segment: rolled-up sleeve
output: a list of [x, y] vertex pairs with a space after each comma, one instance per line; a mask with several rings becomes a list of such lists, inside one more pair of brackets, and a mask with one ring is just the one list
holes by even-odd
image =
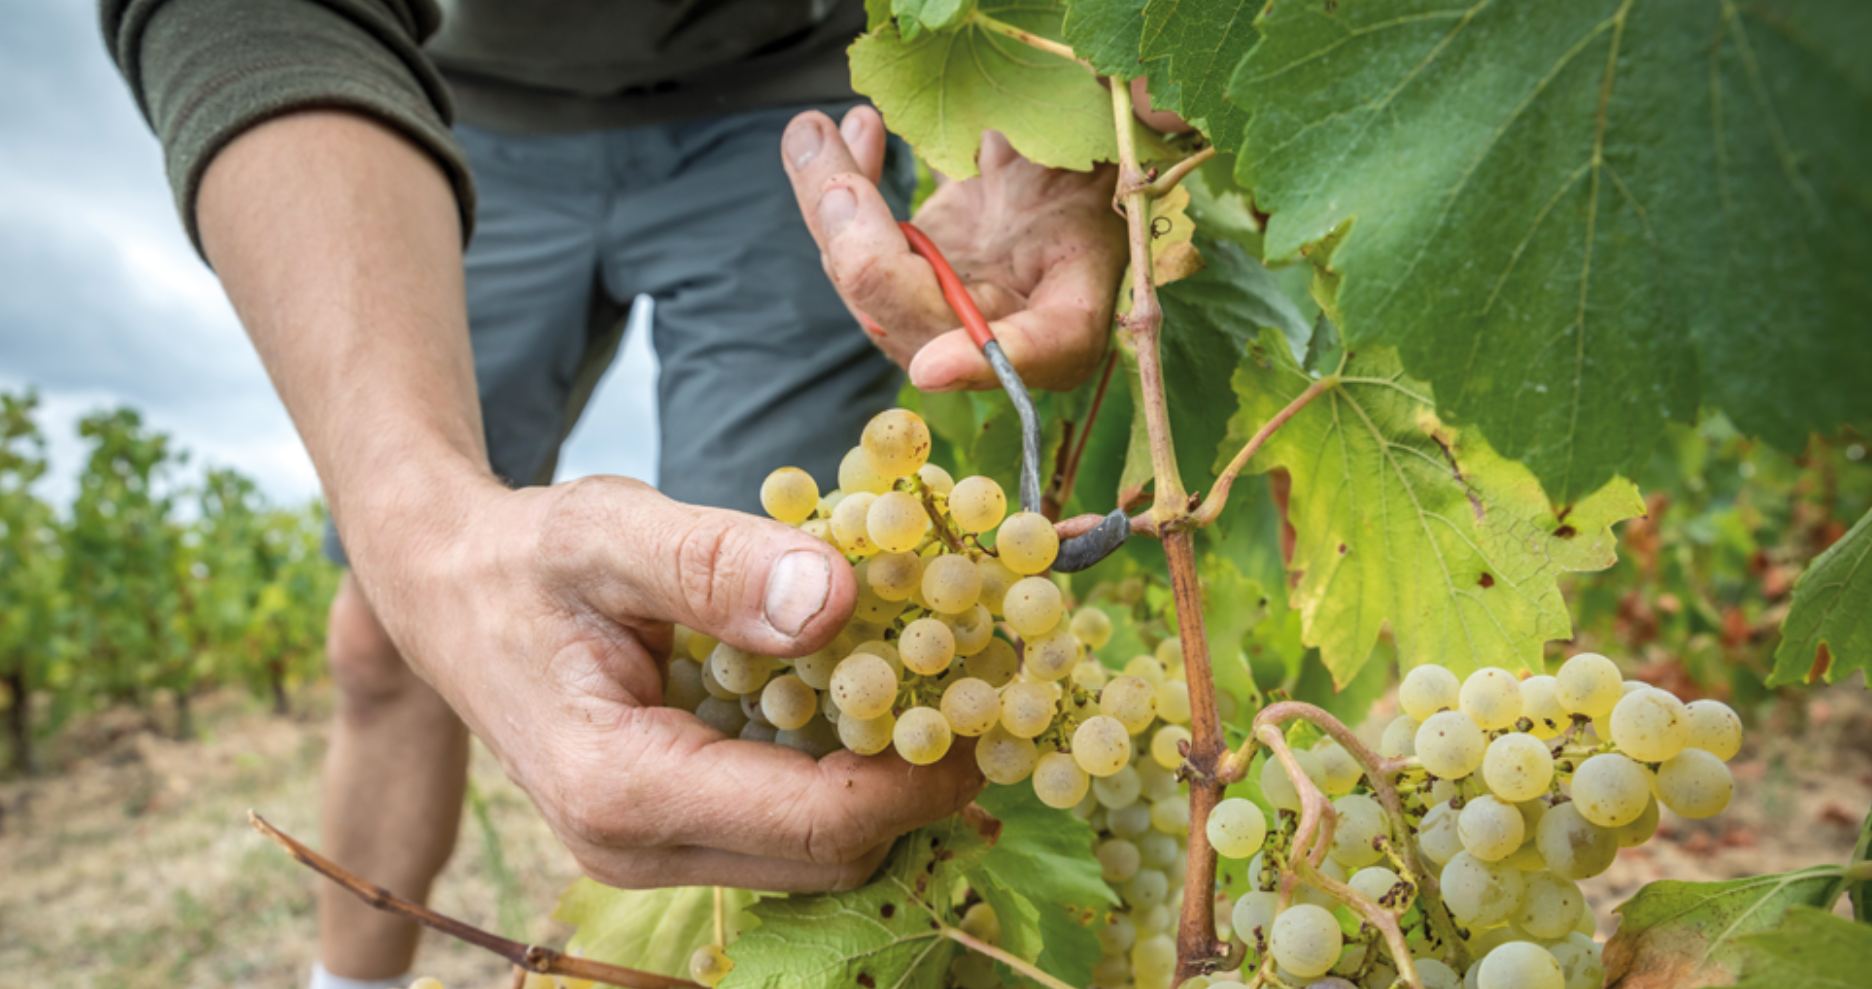
[[367, 115], [402, 133], [433, 156], [455, 189], [465, 238], [473, 227], [474, 189], [466, 159], [448, 129], [454, 115], [446, 84], [419, 46], [440, 20], [433, 0], [101, 0], [101, 21], [107, 47], [163, 148], [167, 172], [179, 214], [198, 252], [202, 249], [194, 211], [201, 181], [214, 156], [247, 129], [283, 114], [310, 109], [344, 109]]

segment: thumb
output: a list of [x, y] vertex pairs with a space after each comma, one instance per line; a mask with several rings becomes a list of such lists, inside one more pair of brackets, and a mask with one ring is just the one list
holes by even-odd
[[780, 656], [803, 655], [825, 644], [843, 627], [857, 599], [855, 575], [839, 551], [819, 539], [783, 523], [732, 511], [681, 504], [638, 482], [609, 477], [587, 479], [568, 486], [575, 531], [548, 544], [566, 549], [559, 561], [572, 585], [593, 608], [615, 621], [632, 624], [646, 620], [676, 622], [756, 653]]

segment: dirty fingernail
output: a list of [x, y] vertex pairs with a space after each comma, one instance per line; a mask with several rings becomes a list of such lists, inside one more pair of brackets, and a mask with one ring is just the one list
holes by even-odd
[[829, 597], [832, 574], [829, 563], [821, 554], [797, 549], [784, 555], [772, 567], [767, 581], [764, 604], [764, 613], [769, 625], [786, 636], [797, 636], [810, 621], [823, 610]]
[[819, 214], [822, 228], [828, 237], [836, 236], [848, 226], [856, 215], [856, 199], [850, 190], [842, 186], [835, 186], [824, 194], [821, 201]]

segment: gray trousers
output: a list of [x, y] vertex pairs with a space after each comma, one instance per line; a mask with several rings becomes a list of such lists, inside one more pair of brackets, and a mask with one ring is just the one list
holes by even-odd
[[[465, 255], [467, 310], [486, 438], [493, 470], [510, 485], [551, 483], [560, 448], [619, 347], [631, 302], [640, 293], [654, 299], [652, 341], [660, 369], [657, 398], [660, 415], [659, 489], [679, 501], [759, 512], [759, 483], [772, 469], [789, 465], [805, 468], [827, 491], [836, 485], [837, 464], [872, 415], [892, 404], [903, 377], [856, 325], [829, 283], [780, 161], [780, 137], [799, 106], [713, 119], [581, 134], [509, 135], [458, 126], [455, 131], [474, 169], [479, 198], [476, 233]], [[900, 217], [905, 216], [916, 178], [908, 148], [892, 137], [881, 190]], [[586, 429], [646, 430], [647, 423], [588, 423]], [[345, 563], [334, 528], [327, 531], [326, 553]], [[849, 104], [821, 107], [837, 120]]]

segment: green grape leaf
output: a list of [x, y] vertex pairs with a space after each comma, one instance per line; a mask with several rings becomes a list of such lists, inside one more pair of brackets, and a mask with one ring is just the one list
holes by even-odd
[[[714, 887], [685, 887], [643, 890], [615, 889], [581, 877], [563, 892], [551, 916], [576, 928], [566, 950], [581, 957], [670, 976], [689, 978], [689, 959], [696, 949], [714, 940]], [[724, 889], [725, 927], [731, 941], [748, 924], [744, 911], [755, 902], [755, 894], [744, 890]]]
[[1253, 23], [1265, 0], [1151, 0], [1145, 5], [1141, 49], [1150, 83], [1152, 109], [1177, 113], [1208, 136], [1217, 147], [1232, 150], [1243, 146], [1249, 115], [1225, 96], [1233, 72], [1259, 39]]
[[[1616, 558], [1612, 524], [1645, 511], [1636, 487], [1621, 479], [1555, 514], [1529, 470], [1496, 454], [1481, 437], [1438, 422], [1428, 387], [1403, 375], [1394, 350], [1367, 347], [1346, 362], [1341, 379], [1277, 430], [1248, 466], [1258, 472], [1284, 466], [1293, 478], [1289, 517], [1298, 535], [1291, 568], [1303, 576], [1289, 598], [1302, 615], [1306, 645], [1318, 648], [1336, 684], [1346, 684], [1366, 664], [1382, 627], [1388, 625], [1403, 665], [1437, 662], [1461, 674], [1483, 666], [1539, 669], [1543, 642], [1570, 636], [1570, 616], [1555, 581], [1562, 572], [1607, 568]], [[1233, 377], [1241, 409], [1229, 422], [1229, 447], [1242, 443], [1314, 382], [1297, 364], [1288, 339], [1268, 330]]]
[[1252, 115], [1237, 172], [1269, 220], [1265, 257], [1305, 255], [1318, 267], [1350, 349], [1396, 346], [1410, 375], [1433, 384], [1446, 421], [1478, 425], [1502, 455], [1528, 463], [1555, 503], [1575, 501], [1616, 474], [1636, 476], [1667, 421], [1694, 421], [1699, 402], [1723, 408], [1742, 429], [1797, 451], [1811, 431], [1872, 424], [1872, 349], [1864, 345], [1864, 315], [1872, 305], [1872, 134], [1871, 5], [1854, 0], [1644, 3], [1604, 0], [1561, 3], [1451, 4], [1427, 0], [1271, 4], [1259, 24], [1264, 39], [1238, 67], [1228, 95]]
[[905, 989], [939, 989], [946, 984], [949, 964], [961, 945], [941, 935], [941, 925], [954, 926], [958, 920], [950, 896], [957, 882], [987, 855], [996, 826], [977, 814], [961, 814], [933, 823], [900, 839], [877, 875], [866, 885], [852, 891], [761, 899], [748, 910], [759, 925], [744, 932], [727, 950], [735, 965], [721, 984], [722, 989], [779, 989], [864, 985]]
[[1260, 698], [1242, 646], [1250, 630], [1268, 615], [1269, 599], [1261, 584], [1244, 576], [1231, 560], [1221, 556], [1207, 556], [1200, 561], [1201, 590], [1212, 675], [1216, 687], [1233, 695], [1242, 708], [1259, 708]]
[[1862, 824], [1860, 835], [1856, 843], [1850, 863], [1855, 873], [1849, 877], [1848, 890], [1853, 906], [1855, 919], [1865, 923], [1872, 923], [1872, 871], [1872, 865], [1867, 864], [1872, 861], [1872, 811]]
[[1840, 892], [1842, 869], [1837, 866], [1821, 866], [1793, 872], [1708, 883], [1661, 881], [1648, 884], [1616, 910], [1623, 918], [1603, 953], [1608, 987], [1619, 989], [1663, 989], [1680, 986], [1730, 985], [1741, 970], [1748, 951], [1744, 936], [1776, 928], [1792, 906], [1829, 907]]
[[1067, 7], [1063, 27], [1064, 40], [1101, 75], [1131, 79], [1143, 74], [1144, 68], [1140, 50], [1144, 19], [1145, 0], [1071, 0]]
[[[932, 168], [960, 181], [975, 176], [983, 130], [1001, 131], [1016, 151], [1041, 165], [1082, 171], [1117, 156], [1110, 97], [1094, 76], [1076, 62], [1043, 52], [983, 27], [971, 17], [953, 31], [922, 32], [914, 40], [901, 36], [896, 25], [885, 25], [860, 38], [850, 49], [853, 89], [875, 101], [891, 130], [909, 141]], [[1048, 38], [1058, 39], [1062, 14], [1056, 6], [1023, 0], [983, 0], [976, 9], [980, 14]]]
[[1368, 662], [1346, 684], [1335, 683], [1325, 663], [1317, 661], [1303, 661], [1292, 692], [1294, 699], [1313, 704], [1340, 718], [1347, 725], [1356, 728], [1366, 720], [1376, 702], [1385, 695], [1390, 683], [1390, 671], [1397, 665], [1395, 649], [1382, 637], [1377, 644], [1377, 662]]
[[867, 16], [867, 31], [874, 31], [891, 22], [893, 4], [892, 0], [865, 0], [865, 8]]
[[1872, 967], [1866, 963], [1872, 956], [1872, 928], [1812, 907], [1796, 906], [1789, 910], [1782, 924], [1774, 929], [1742, 938], [1748, 956], [1744, 966], [1745, 977], [1736, 984], [1737, 989], [1784, 989], [1793, 985], [1808, 989], [1872, 989]]
[[1810, 682], [1817, 673], [1829, 684], [1859, 670], [1872, 671], [1872, 512], [1865, 514], [1847, 534], [1813, 561], [1795, 583], [1792, 606], [1781, 628], [1782, 640], [1775, 653], [1775, 667], [1768, 680], [1769, 686]]
[[974, 11], [974, 0], [893, 0], [891, 9], [906, 40], [914, 40], [923, 28], [935, 31], [944, 31], [956, 27]]
[[[1000, 838], [979, 865], [968, 873], [971, 884], [994, 906], [1003, 931], [1003, 945], [1070, 985], [1090, 984], [1092, 964], [1099, 954], [1094, 928], [1117, 901], [1092, 854], [1093, 833], [1085, 822], [1068, 812], [1046, 807], [1027, 785], [988, 788], [976, 801], [1003, 823]], [[1037, 954], [1025, 955], [1010, 942], [1010, 922], [1035, 925], [1014, 935], [1019, 943], [1037, 948]], [[1009, 913], [995, 900], [1008, 904]]]

